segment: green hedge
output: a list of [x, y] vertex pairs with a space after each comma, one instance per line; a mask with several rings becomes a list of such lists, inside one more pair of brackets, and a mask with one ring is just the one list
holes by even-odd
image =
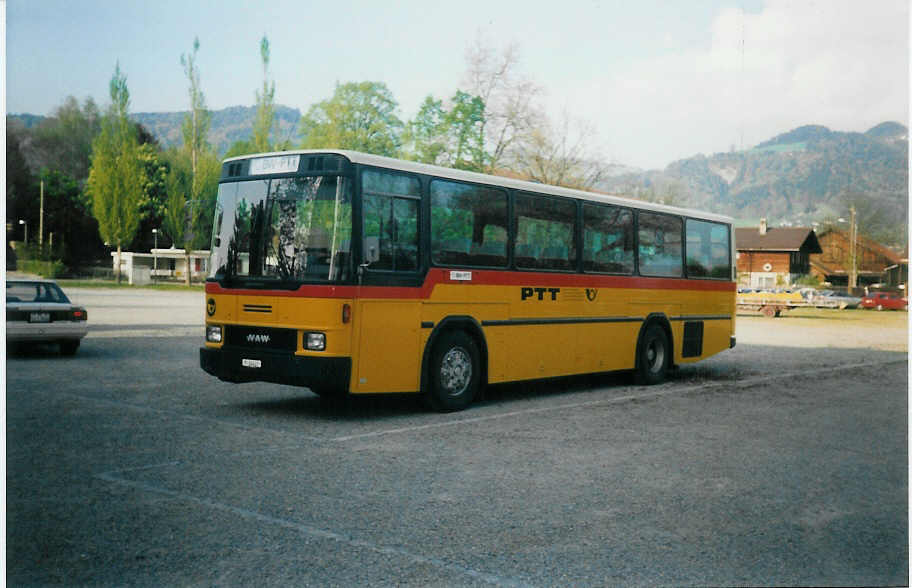
[[56, 278], [64, 274], [65, 266], [63, 262], [59, 260], [45, 261], [30, 259], [19, 259], [17, 265], [18, 271], [41, 276], [47, 278]]

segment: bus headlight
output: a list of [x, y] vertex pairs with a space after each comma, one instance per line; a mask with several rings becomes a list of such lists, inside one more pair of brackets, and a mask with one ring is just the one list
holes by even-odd
[[325, 351], [326, 343], [325, 333], [307, 333], [306, 336], [306, 344], [305, 342], [306, 349], [316, 351]]
[[222, 340], [222, 327], [219, 325], [206, 325], [206, 342], [220, 343]]

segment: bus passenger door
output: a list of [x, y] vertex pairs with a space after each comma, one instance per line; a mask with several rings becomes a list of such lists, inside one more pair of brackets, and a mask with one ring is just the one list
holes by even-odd
[[407, 175], [383, 171], [367, 170], [362, 173], [362, 202], [363, 228], [362, 259], [364, 263], [360, 270], [361, 285], [356, 303], [358, 314], [355, 375], [352, 391], [357, 393], [414, 392], [420, 389], [420, 300], [417, 294], [420, 290], [419, 223], [420, 188], [416, 179]]

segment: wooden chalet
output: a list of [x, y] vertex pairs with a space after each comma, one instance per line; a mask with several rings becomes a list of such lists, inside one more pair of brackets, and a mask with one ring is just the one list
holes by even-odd
[[785, 227], [769, 228], [764, 218], [759, 227], [735, 228], [735, 241], [737, 252], [737, 264], [739, 287], [764, 288], [786, 287], [792, 285], [799, 277], [810, 273], [810, 259], [812, 254], [818, 254], [823, 252], [813, 229], [805, 227]]
[[[896, 288], [907, 280], [907, 255], [900, 254], [875, 241], [859, 235], [856, 242], [856, 257], [857, 287], [863, 287], [887, 281], [892, 277]], [[848, 232], [834, 227], [824, 229], [820, 234], [819, 239], [822, 251], [811, 258], [811, 273], [817, 276], [823, 281], [838, 286], [847, 286], [851, 269], [851, 239]]]

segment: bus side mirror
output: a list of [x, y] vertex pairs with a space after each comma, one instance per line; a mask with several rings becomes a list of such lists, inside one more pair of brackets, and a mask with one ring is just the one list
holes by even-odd
[[220, 237], [215, 237], [213, 240], [213, 246], [216, 247], [220, 247]]

